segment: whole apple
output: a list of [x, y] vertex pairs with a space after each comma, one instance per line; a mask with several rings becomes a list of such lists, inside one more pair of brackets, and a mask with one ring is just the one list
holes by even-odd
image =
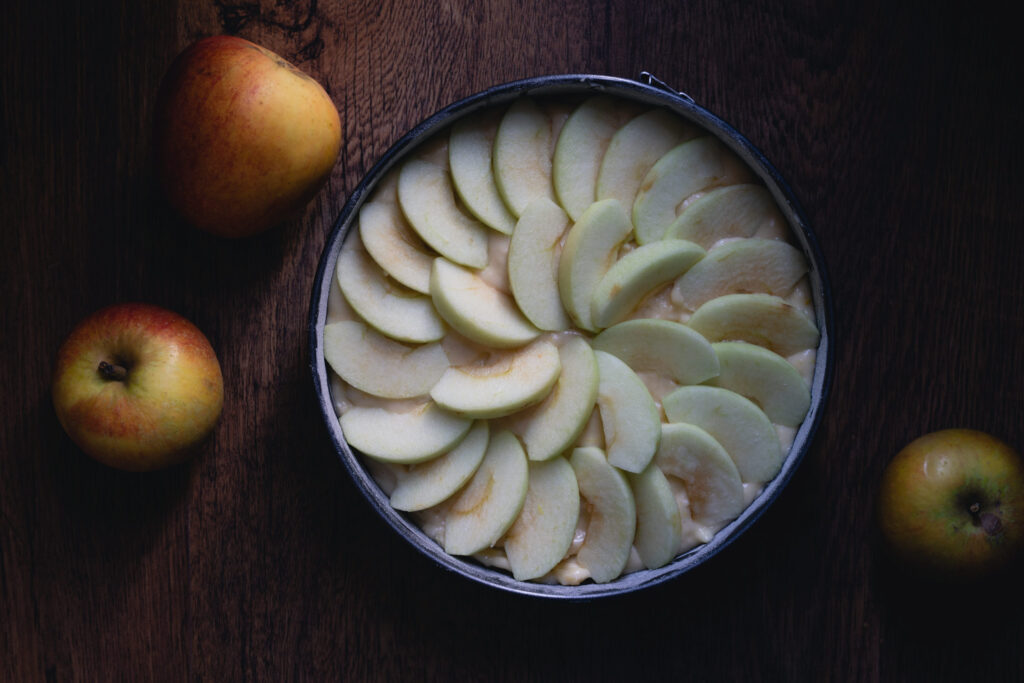
[[101, 309], [78, 324], [58, 351], [52, 388], [54, 408], [60, 422], [75, 444], [95, 459], [112, 467], [133, 471], [148, 471], [176, 464], [189, 458], [216, 425], [223, 406], [223, 382], [220, 364], [208, 340], [196, 326], [182, 316], [157, 306], [139, 303], [124, 303]]
[[883, 474], [878, 503], [879, 522], [883, 538], [896, 559], [906, 567], [936, 579], [970, 579], [996, 573], [1018, 560], [1024, 547], [1024, 465], [1019, 454], [1004, 442], [983, 432], [967, 429], [948, 429], [927, 434], [911, 442], [896, 455]]
[[341, 138], [340, 118], [333, 102], [320, 84], [278, 55], [245, 39], [229, 36], [213, 36], [196, 42], [177, 57], [163, 79], [156, 103], [154, 139], [156, 175], [170, 203], [187, 221], [199, 228], [224, 237], [243, 237], [262, 232], [280, 223], [306, 205], [321, 188], [338, 158]]

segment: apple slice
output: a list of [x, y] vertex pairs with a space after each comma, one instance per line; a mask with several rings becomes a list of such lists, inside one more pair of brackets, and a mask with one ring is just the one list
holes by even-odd
[[769, 233], [784, 234], [788, 226], [767, 189], [762, 186], [753, 184], [735, 184], [710, 190], [684, 206], [682, 211], [665, 233], [665, 237], [691, 240], [707, 249], [721, 239], [732, 237], [751, 237], [756, 234]]
[[682, 543], [682, 528], [681, 513], [670, 484], [661, 470], [652, 463], [642, 473], [629, 475], [636, 506], [636, 534], [634, 544], [645, 567], [652, 569], [664, 566], [680, 551]]
[[623, 473], [608, 463], [603, 451], [595, 447], [576, 448], [571, 455], [571, 464], [575, 472], [581, 494], [589, 505], [591, 515], [584, 540], [576, 556], [579, 563], [588, 570], [593, 580], [598, 583], [605, 583], [618, 577], [624, 569], [629, 558], [636, 531], [636, 506], [632, 491]]
[[404, 163], [400, 171], [398, 185], [398, 199], [402, 211], [414, 231], [436, 252], [454, 262], [472, 268], [483, 268], [487, 263], [488, 228], [462, 211], [456, 203], [450, 175], [446, 167], [415, 156]]
[[424, 343], [436, 341], [443, 337], [446, 329], [430, 298], [410, 290], [386, 277], [365, 251], [358, 235], [350, 235], [339, 254], [336, 271], [338, 284], [343, 295], [352, 308], [364, 321], [383, 334], [396, 340], [414, 343]]
[[692, 312], [707, 301], [720, 296], [735, 293], [763, 293], [786, 296], [807, 271], [807, 262], [802, 252], [789, 244], [779, 240], [755, 238], [744, 238], [725, 242], [708, 251], [706, 257], [679, 277], [670, 293], [672, 301]]
[[609, 353], [617, 357], [636, 372], [652, 372], [668, 378], [681, 385], [701, 383], [719, 374], [719, 362], [710, 342], [701, 335], [683, 324], [663, 319], [639, 319], [622, 322], [608, 328], [594, 338], [592, 342], [594, 349]]
[[529, 204], [540, 197], [554, 200], [553, 186], [551, 178], [554, 137], [551, 118], [535, 101], [527, 97], [520, 97], [507, 109], [499, 125], [494, 142], [493, 153], [493, 167], [496, 184], [503, 200], [515, 216], [520, 216]]
[[667, 152], [681, 143], [695, 137], [698, 131], [678, 116], [664, 109], [651, 110], [632, 119], [614, 134], [602, 159], [597, 181], [596, 196], [598, 200], [613, 198], [618, 199], [624, 207], [631, 208], [644, 178], [656, 162]]
[[523, 506], [527, 493], [529, 477], [528, 463], [519, 441], [510, 431], [502, 430], [493, 435], [487, 447], [483, 460], [470, 481], [455, 500], [445, 519], [444, 550], [453, 555], [470, 555], [494, 546], [516, 520]]
[[597, 181], [602, 159], [614, 134], [638, 112], [637, 107], [605, 95], [595, 95], [582, 102], [571, 114], [561, 130], [555, 147], [552, 164], [552, 180], [556, 196], [568, 215], [575, 221], [579, 219], [585, 209], [597, 199]]
[[363, 205], [359, 214], [359, 234], [366, 250], [379, 267], [388, 275], [407, 287], [423, 294], [429, 294], [429, 280], [432, 263], [435, 257], [411, 229], [395, 202], [374, 201]]
[[504, 542], [505, 551], [515, 579], [522, 581], [538, 578], [550, 572], [566, 555], [574, 539], [580, 511], [579, 488], [574, 470], [565, 458], [558, 457], [546, 461], [530, 463], [526, 498], [518, 517], [508, 532]]
[[731, 294], [709, 300], [694, 312], [687, 324], [712, 342], [725, 341], [743, 341], [765, 347], [787, 358], [798, 352], [816, 347], [820, 338], [818, 330], [813, 320], [780, 297], [767, 294]]
[[734, 462], [722, 445], [706, 431], [695, 425], [684, 423], [662, 424], [662, 437], [653, 463], [666, 474], [682, 480], [686, 491], [692, 519], [699, 524], [716, 530], [740, 515], [747, 505], [741, 478]]
[[800, 372], [783, 357], [765, 348], [743, 342], [719, 342], [712, 345], [720, 362], [720, 375], [710, 380], [709, 384], [731, 390], [752, 400], [762, 409], [773, 423], [795, 428], [802, 422], [810, 406], [810, 391]]
[[452, 414], [428, 401], [411, 410], [396, 412], [383, 407], [357, 406], [349, 409], [340, 416], [340, 423], [344, 437], [351, 447], [375, 459], [398, 464], [412, 464], [429, 460], [455, 447], [471, 428], [472, 420]]
[[593, 203], [569, 231], [566, 237], [559, 261], [558, 282], [562, 303], [569, 314], [579, 327], [595, 332], [592, 316], [592, 302], [594, 292], [601, 280], [617, 259], [619, 248], [632, 233], [632, 226], [622, 204], [616, 198]]
[[512, 233], [508, 253], [508, 276], [513, 296], [521, 311], [534, 325], [543, 330], [558, 331], [566, 329], [572, 324], [561, 302], [557, 280], [558, 264], [561, 251], [561, 240], [569, 225], [569, 218], [559, 206], [549, 199], [541, 198], [530, 204], [521, 215]]
[[429, 394], [439, 406], [457, 414], [473, 418], [493, 418], [510, 414], [547, 396], [560, 374], [561, 368], [558, 348], [550, 342], [539, 340], [518, 350], [495, 353], [484, 363], [447, 368]]
[[583, 337], [573, 336], [559, 347], [559, 357], [562, 370], [554, 387], [547, 397], [525, 415], [521, 435], [528, 457], [535, 461], [543, 461], [565, 452], [576, 442], [595, 409], [598, 390], [598, 371], [597, 362], [592, 349]]
[[476, 274], [443, 258], [436, 258], [431, 275], [431, 293], [434, 305], [444, 320], [465, 337], [484, 345], [496, 348], [511, 348], [525, 345], [540, 335], [540, 331], [525, 318], [508, 295], [491, 286]]
[[679, 208], [687, 197], [711, 187], [742, 182], [749, 177], [749, 170], [713, 136], [705, 136], [682, 143], [668, 152], [656, 162], [645, 177], [632, 206], [632, 216], [636, 231], [636, 239], [641, 245], [663, 238], [669, 226], [675, 221]]
[[492, 153], [494, 142], [503, 113], [501, 109], [488, 109], [460, 119], [455, 123], [450, 131], [448, 152], [452, 178], [456, 192], [470, 212], [486, 225], [503, 234], [511, 234], [515, 223], [515, 217], [511, 214], [500, 195], [494, 180]]
[[701, 260], [705, 253], [704, 249], [694, 243], [683, 240], [664, 240], [638, 247], [614, 263], [595, 288], [592, 298], [592, 317], [595, 328], [604, 328], [621, 321], [650, 293], [680, 276]]
[[646, 468], [655, 453], [660, 437], [660, 413], [644, 382], [621, 359], [602, 351], [595, 351], [599, 376], [597, 401], [602, 423], [608, 460], [612, 465], [627, 471], [637, 473]]
[[735, 464], [743, 481], [764, 483], [772, 479], [781, 467], [785, 455], [781, 447], [775, 428], [764, 412], [748, 399], [734, 392], [719, 387], [705, 386], [684, 386], [663, 397], [663, 407], [670, 422], [681, 422], [695, 425], [707, 432], [723, 446]]
[[449, 367], [449, 360], [438, 342], [416, 347], [409, 347], [377, 333], [358, 321], [342, 321], [325, 325], [323, 333], [324, 359], [342, 379], [363, 392], [384, 398], [395, 399], [411, 398], [426, 395]]
[[397, 483], [390, 496], [390, 503], [393, 508], [404, 511], [419, 511], [435, 506], [451, 497], [472, 477], [483, 459], [489, 440], [489, 427], [487, 421], [477, 421], [458, 445], [453, 449], [427, 462], [405, 468], [396, 468]]

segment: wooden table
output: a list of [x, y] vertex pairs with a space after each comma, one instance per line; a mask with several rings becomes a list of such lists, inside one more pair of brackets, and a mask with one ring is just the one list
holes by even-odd
[[[1024, 671], [1024, 619], [1019, 594], [979, 588], [959, 597], [895, 580], [875, 542], [872, 507], [882, 468], [900, 447], [923, 431], [971, 425], [1024, 448], [1024, 267], [1024, 199], [1019, 94], [1024, 81], [1016, 26], [990, 9], [846, 2], [827, 10], [810, 3], [682, 2], [311, 2], [53, 3], [11, 2], [0, 25], [0, 282], [3, 361], [0, 385], [0, 681], [577, 680], [1018, 680]], [[826, 256], [836, 303], [837, 364], [833, 394], [813, 447], [784, 495], [741, 540], [681, 580], [623, 599], [562, 605], [507, 595], [448, 576], [398, 539], [359, 497], [329, 445], [307, 370], [306, 323], [314, 272], [333, 219], [360, 178], [401, 134], [436, 109], [489, 86], [527, 76], [584, 71], [634, 78], [646, 69], [738, 128], [775, 163], [803, 203]], [[157, 84], [174, 55], [198, 37], [225, 32], [242, 35], [289, 57], [324, 84], [341, 111], [343, 153], [327, 185], [299, 218], [253, 239], [227, 242], [190, 229], [169, 212], [152, 180], [149, 136]], [[183, 312], [205, 331], [218, 351], [226, 379], [226, 409], [213, 439], [193, 464], [154, 474], [125, 474], [92, 463], [64, 435], [53, 412], [49, 387], [56, 348], [78, 320], [103, 305], [131, 298]]]

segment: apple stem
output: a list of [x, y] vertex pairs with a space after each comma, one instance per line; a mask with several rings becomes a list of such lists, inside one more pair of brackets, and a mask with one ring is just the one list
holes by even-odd
[[969, 511], [972, 516], [975, 525], [980, 525], [988, 536], [993, 536], [999, 534], [1002, 528], [1001, 520], [998, 515], [988, 512], [984, 513], [980, 513], [981, 507], [979, 503], [972, 503], [969, 507]]
[[110, 381], [123, 381], [127, 378], [128, 372], [126, 368], [120, 365], [115, 365], [105, 361], [101, 361], [99, 364], [98, 371], [103, 378]]

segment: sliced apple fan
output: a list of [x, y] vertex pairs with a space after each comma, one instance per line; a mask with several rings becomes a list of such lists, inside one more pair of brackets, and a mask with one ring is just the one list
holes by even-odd
[[811, 406], [810, 390], [796, 355], [816, 348], [820, 334], [808, 307], [793, 303], [806, 295], [807, 262], [770, 194], [724, 144], [668, 111], [597, 94], [574, 104], [525, 97], [465, 116], [419, 149], [382, 179], [358, 215], [358, 229], [343, 245], [336, 270], [337, 290], [324, 336], [324, 358], [347, 388], [339, 423], [350, 446], [389, 468], [395, 481], [389, 492], [392, 507], [409, 512], [434, 510], [444, 523], [436, 538], [448, 554], [500, 556], [517, 580], [565, 580], [567, 562], [595, 582], [610, 582], [635, 565], [658, 568], [740, 515], [748, 502], [745, 484], [764, 484], [778, 473], [787, 454], [778, 434], [799, 427]]

